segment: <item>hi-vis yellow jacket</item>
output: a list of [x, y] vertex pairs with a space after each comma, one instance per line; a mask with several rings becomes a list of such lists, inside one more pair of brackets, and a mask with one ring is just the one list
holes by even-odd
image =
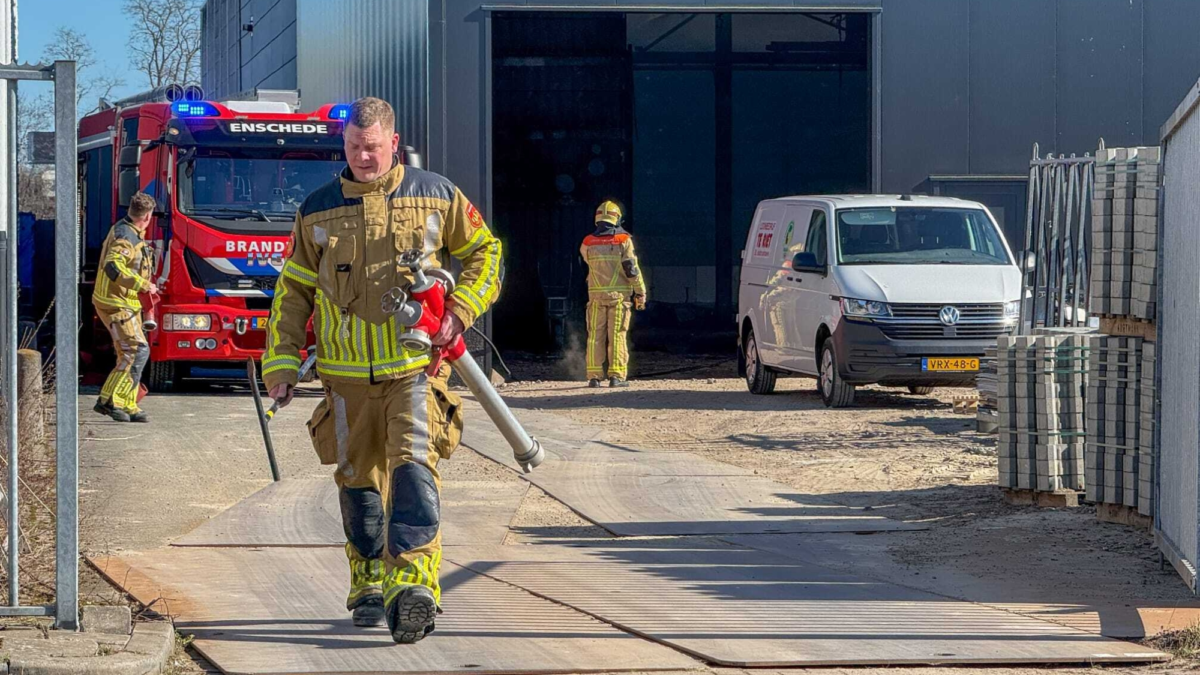
[[631, 236], [622, 230], [611, 234], [590, 234], [584, 240], [579, 251], [589, 267], [588, 283], [590, 300], [614, 300], [623, 299], [627, 302], [632, 294], [646, 296], [646, 288], [634, 249]]
[[140, 311], [142, 307], [138, 294], [149, 289], [152, 264], [152, 255], [139, 233], [126, 218], [113, 225], [102, 246], [100, 267], [93, 293], [93, 304], [103, 307]]
[[500, 290], [501, 243], [491, 233], [478, 211], [448, 178], [399, 164], [372, 183], [355, 183], [346, 169], [340, 178], [314, 191], [299, 208], [287, 258], [278, 279], [268, 325], [267, 349], [263, 359], [263, 377], [268, 388], [280, 383], [296, 384], [308, 319], [311, 315], [317, 340], [317, 370], [323, 380], [363, 383], [398, 379], [417, 373], [429, 364], [429, 354], [410, 351], [397, 344], [398, 329], [394, 316], [383, 313], [382, 298], [392, 287], [409, 285], [412, 276], [397, 269], [396, 256], [405, 250], [446, 251], [462, 262], [463, 269], [452, 296], [452, 310], [468, 328], [496, 299]]

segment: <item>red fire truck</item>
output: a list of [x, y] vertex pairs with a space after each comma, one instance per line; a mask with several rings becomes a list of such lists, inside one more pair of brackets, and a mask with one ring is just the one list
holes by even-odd
[[[147, 334], [151, 348], [146, 382], [152, 390], [170, 390], [196, 366], [228, 365], [259, 357], [265, 347], [265, 327], [274, 287], [297, 209], [307, 194], [337, 175], [343, 167], [342, 130], [349, 106], [328, 104], [310, 112], [299, 112], [296, 92], [260, 91], [230, 101], [206, 101], [197, 87], [169, 87], [125, 100], [80, 120], [79, 155], [82, 223], [83, 316], [94, 316], [88, 301], [95, 278], [101, 246], [113, 222], [123, 216], [134, 192], [143, 191], [156, 198], [159, 207], [145, 237], [156, 252], [153, 279], [161, 291], [151, 307], [158, 326]], [[82, 357], [95, 370], [103, 369], [111, 346], [101, 325], [98, 330], [84, 330]]]

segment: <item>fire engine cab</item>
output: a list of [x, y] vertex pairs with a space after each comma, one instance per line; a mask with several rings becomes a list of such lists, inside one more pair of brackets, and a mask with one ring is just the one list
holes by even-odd
[[124, 216], [132, 195], [141, 190], [155, 198], [159, 207], [145, 237], [155, 252], [153, 280], [160, 290], [156, 298], [143, 297], [143, 308], [157, 319], [157, 327], [146, 333], [151, 347], [147, 378], [151, 390], [169, 390], [196, 365], [226, 365], [260, 357], [265, 347], [265, 328], [272, 297], [298, 207], [309, 193], [338, 175], [344, 166], [342, 132], [349, 106], [328, 104], [312, 112], [298, 112], [297, 92], [258, 91], [234, 100], [206, 101], [198, 87], [173, 86], [125, 99], [80, 120], [79, 155], [82, 225], [83, 316], [93, 316], [93, 328], [82, 335], [84, 365], [97, 370], [111, 346], [88, 301], [97, 275], [101, 246], [113, 222]]

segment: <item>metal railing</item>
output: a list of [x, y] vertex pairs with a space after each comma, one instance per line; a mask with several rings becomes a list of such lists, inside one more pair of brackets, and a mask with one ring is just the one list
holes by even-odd
[[1019, 323], [1021, 332], [1026, 334], [1039, 327], [1086, 326], [1090, 306], [1089, 281], [1091, 200], [1094, 187], [1094, 158], [1086, 154], [1082, 157], [1053, 156], [1039, 157], [1039, 147], [1035, 143], [1030, 167], [1025, 238], [1021, 259], [1023, 295]]
[[[10, 140], [4, 161], [9, 169], [9, 210], [0, 216], [6, 223], [3, 330], [0, 348], [3, 358], [3, 396], [7, 409], [8, 477], [6, 495], [8, 502], [8, 604], [0, 608], [0, 616], [53, 616], [58, 629], [76, 630], [79, 612], [78, 593], [79, 561], [78, 524], [78, 418], [77, 401], [79, 297], [79, 218], [77, 202], [76, 62], [58, 61], [50, 65], [0, 65], [0, 78], [9, 92], [5, 132]], [[15, 129], [17, 82], [22, 81], [52, 81], [54, 85], [56, 219], [55, 238], [56, 441], [56, 566], [55, 603], [48, 606], [21, 606], [20, 598], [19, 462], [17, 368], [18, 332], [17, 309], [17, 240], [16, 199], [17, 149]]]

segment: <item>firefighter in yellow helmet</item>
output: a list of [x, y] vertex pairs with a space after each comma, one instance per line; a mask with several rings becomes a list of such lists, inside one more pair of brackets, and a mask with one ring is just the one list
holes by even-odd
[[138, 407], [138, 385], [149, 356], [149, 346], [143, 332], [142, 309], [139, 293], [156, 293], [158, 288], [150, 281], [153, 255], [143, 238], [152, 218], [155, 202], [149, 195], [139, 192], [132, 197], [125, 218], [114, 224], [102, 246], [100, 264], [92, 299], [97, 315], [112, 337], [116, 354], [116, 365], [106, 380], [94, 408], [95, 412], [123, 422], [149, 422], [148, 415]]
[[352, 104], [343, 137], [348, 167], [334, 180], [311, 193], [299, 208], [286, 260], [275, 288], [262, 373], [271, 396], [283, 405], [292, 399], [310, 316], [316, 338], [316, 367], [326, 392], [307, 425], [322, 463], [334, 465], [350, 568], [350, 589], [346, 604], [355, 626], [376, 626], [385, 621], [396, 643], [414, 643], [432, 632], [440, 601], [441, 523], [439, 462], [455, 451], [462, 429], [461, 399], [447, 389], [448, 364], [431, 374], [429, 352], [399, 344], [396, 317], [383, 310], [382, 297], [393, 287], [408, 287], [413, 278], [397, 266], [397, 254], [417, 248], [432, 254], [436, 266], [443, 251], [463, 265], [434, 344], [446, 345], [478, 319], [499, 296], [501, 247], [478, 212], [458, 188], [443, 176], [400, 164], [396, 159], [399, 143], [392, 106], [378, 98], [363, 98]]
[[589, 301], [587, 305], [587, 321], [588, 339], [586, 357], [586, 371], [590, 387], [597, 387], [605, 376], [604, 361], [608, 362], [609, 387], [628, 387], [628, 349], [627, 342], [631, 305], [640, 311], [645, 309], [647, 293], [630, 234], [622, 227], [623, 214], [616, 202], [604, 201], [595, 211], [595, 229], [582, 243], [581, 254], [588, 266]]

